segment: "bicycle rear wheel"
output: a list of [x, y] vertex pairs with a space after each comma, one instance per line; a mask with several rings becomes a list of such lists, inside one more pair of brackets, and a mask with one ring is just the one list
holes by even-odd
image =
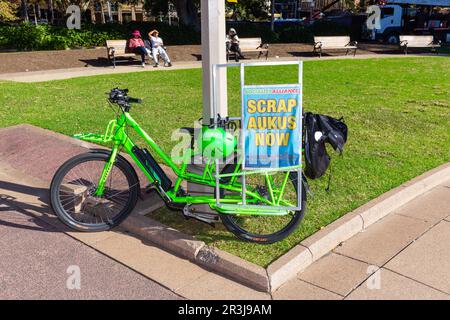
[[51, 205], [58, 217], [68, 226], [79, 231], [103, 231], [111, 229], [121, 223], [134, 208], [138, 199], [139, 182], [134, 170], [128, 162], [119, 156], [116, 160], [108, 176], [103, 195], [99, 197], [95, 195], [98, 181], [109, 158], [109, 154], [96, 152], [78, 155], [69, 160], [60, 167], [53, 178], [50, 189]]
[[[268, 215], [260, 215], [256, 216], [250, 215], [240, 215], [222, 214], [221, 219], [226, 228], [241, 240], [263, 244], [269, 244], [283, 240], [285, 238], [295, 230], [303, 218], [306, 211], [306, 190], [302, 186], [302, 199], [301, 210], [297, 211], [292, 211], [285, 215], [280, 216]], [[256, 174], [247, 176], [246, 180], [247, 190], [254, 192], [269, 199], [281, 195], [281, 199], [280, 203], [289, 203], [295, 206], [297, 203], [297, 180], [298, 174], [294, 172], [289, 173], [285, 172], [278, 172], [270, 174], [270, 188], [265, 175]], [[288, 174], [288, 179], [282, 192], [280, 192], [282, 185], [286, 178]], [[232, 172], [232, 169], [225, 167], [223, 171]]]

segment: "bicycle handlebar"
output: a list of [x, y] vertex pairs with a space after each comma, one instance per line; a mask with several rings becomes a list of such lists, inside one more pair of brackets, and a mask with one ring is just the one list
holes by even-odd
[[142, 99], [138, 98], [136, 98], [128, 97], [128, 102], [131, 103], [142, 103]]
[[115, 103], [119, 105], [122, 109], [127, 112], [129, 111], [131, 107], [130, 103], [141, 103], [142, 99], [130, 97], [128, 95], [128, 89], [121, 89], [117, 87], [111, 90], [108, 94], [108, 99], [111, 103]]

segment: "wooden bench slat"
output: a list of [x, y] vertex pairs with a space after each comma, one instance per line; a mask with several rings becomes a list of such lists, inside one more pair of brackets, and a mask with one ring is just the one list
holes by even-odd
[[[118, 57], [134, 57], [139, 56], [134, 53], [130, 52], [127, 52], [127, 40], [106, 40], [106, 44], [107, 50], [108, 59], [113, 59], [113, 64], [115, 68], [115, 58]], [[111, 50], [114, 49], [114, 52]]]
[[318, 53], [321, 58], [322, 51], [327, 49], [332, 50], [340, 50], [342, 49], [347, 50], [348, 55], [349, 50], [353, 50], [353, 55], [355, 55], [357, 49], [356, 42], [352, 43], [349, 36], [314, 36], [314, 47], [313, 52]]
[[[263, 43], [261, 38], [240, 38], [239, 45], [241, 52], [259, 52], [260, 54], [259, 58], [263, 52], [264, 54], [265, 52], [266, 60], [269, 52], [269, 50], [264, 43]], [[230, 53], [227, 53], [227, 57], [228, 55]]]
[[126, 54], [130, 54], [126, 52], [127, 46], [127, 41], [125, 40], [107, 40], [106, 43], [108, 51], [112, 48], [116, 49], [115, 50], [115, 56], [123, 55]]
[[440, 47], [440, 44], [435, 43], [433, 35], [400, 35], [399, 38], [399, 44], [400, 48], [403, 48], [405, 54], [407, 54], [407, 49], [412, 47], [413, 48], [429, 48], [433, 50], [434, 49]]

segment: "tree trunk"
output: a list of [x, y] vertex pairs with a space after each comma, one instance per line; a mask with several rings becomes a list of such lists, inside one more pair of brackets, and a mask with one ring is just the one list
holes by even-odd
[[136, 9], [135, 4], [131, 4], [131, 21], [136, 21]]
[[274, 23], [275, 19], [274, 14], [275, 16], [275, 1], [273, 0], [271, 2], [271, 31], [274, 32], [275, 28]]
[[94, 1], [89, 1], [89, 5], [91, 16], [91, 23], [95, 24], [96, 22], [95, 8]]
[[23, 21], [27, 22], [29, 21], [28, 16], [28, 5], [27, 0], [21, 0], [21, 17]]
[[38, 25], [37, 21], [37, 17], [36, 8], [33, 4], [32, 8], [33, 6], [34, 21], [34, 22], [36, 26]]
[[101, 7], [101, 21], [102, 19], [101, 23], [104, 24], [106, 23], [105, 15], [104, 10], [104, 1], [102, 1], [104, 0], [100, 1]]
[[181, 23], [187, 26], [193, 27], [196, 31], [200, 31], [200, 18], [199, 20], [197, 8], [194, 3], [194, 0], [174, 0], [175, 4], [179, 18]]
[[54, 25], [54, 13], [53, 0], [48, 0], [48, 9], [50, 14], [50, 18], [49, 20], [50, 24]]
[[111, 2], [109, 1], [106, 2], [107, 7], [108, 17], [108, 21], [110, 24], [113, 20], [111, 8]]
[[38, 2], [36, 2], [35, 7], [35, 11], [37, 15], [38, 20], [40, 21], [42, 18], [41, 13], [40, 6]]

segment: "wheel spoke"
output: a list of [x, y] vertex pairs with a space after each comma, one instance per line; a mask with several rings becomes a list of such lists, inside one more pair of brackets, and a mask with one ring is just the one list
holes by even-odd
[[115, 220], [124, 212], [128, 210], [129, 203], [132, 191], [136, 189], [138, 182], [130, 184], [126, 174], [120, 166], [114, 165], [108, 177], [103, 196], [99, 197], [95, 196], [96, 186], [99, 180], [106, 162], [102, 159], [87, 159], [69, 168], [61, 180], [58, 193], [59, 203], [65, 216], [77, 223], [80, 223], [88, 227], [94, 227], [104, 225], [113, 225]]
[[[290, 207], [297, 207], [297, 202], [296, 177], [291, 176], [289, 172], [275, 172], [273, 173], [265, 173], [249, 175], [246, 182], [247, 186], [247, 190], [250, 190], [262, 198], [265, 198], [275, 209], [277, 206]], [[261, 241], [264, 237], [269, 238], [285, 230], [289, 230], [295, 221], [298, 220], [301, 211], [290, 210], [286, 215], [279, 216], [271, 215], [258, 216], [230, 215], [225, 216], [225, 222], [229, 221], [234, 226], [229, 230], [237, 234], [244, 234], [251, 238], [260, 239], [254, 241]], [[269, 205], [264, 201], [260, 201], [255, 205]]]

